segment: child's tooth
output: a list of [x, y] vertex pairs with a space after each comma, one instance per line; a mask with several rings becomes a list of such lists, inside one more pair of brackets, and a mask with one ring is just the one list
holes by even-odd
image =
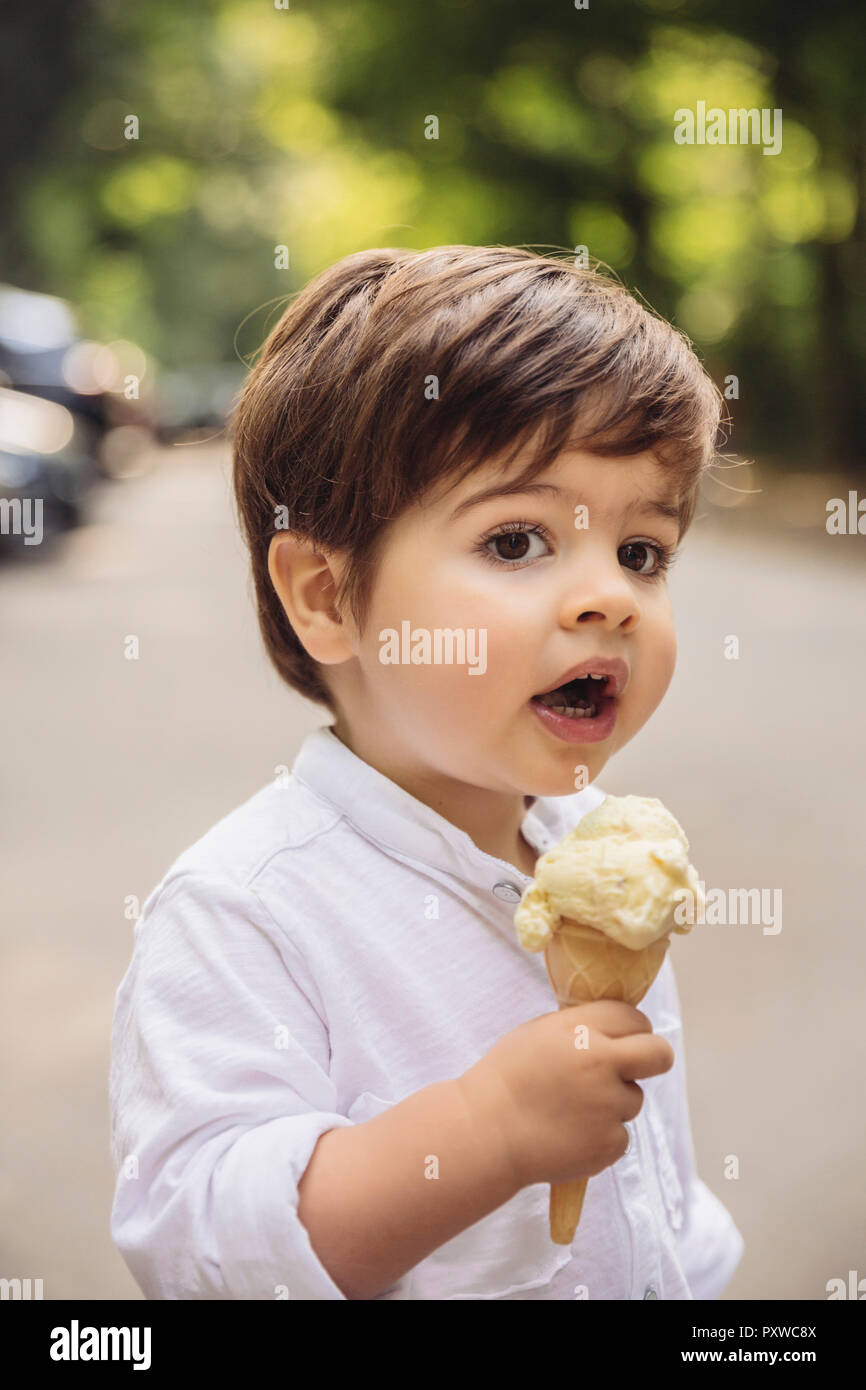
[[595, 705], [585, 700], [581, 706], [569, 706], [562, 704], [551, 704], [545, 701], [548, 708], [566, 717], [572, 718], [595, 717], [597, 710]]

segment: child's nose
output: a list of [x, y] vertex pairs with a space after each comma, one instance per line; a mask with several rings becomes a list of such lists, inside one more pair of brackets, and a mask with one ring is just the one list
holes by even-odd
[[570, 628], [577, 623], [601, 623], [614, 628], [635, 626], [640, 616], [640, 599], [636, 584], [618, 563], [603, 562], [593, 563], [587, 562], [577, 568], [563, 596], [561, 607], [561, 624]]

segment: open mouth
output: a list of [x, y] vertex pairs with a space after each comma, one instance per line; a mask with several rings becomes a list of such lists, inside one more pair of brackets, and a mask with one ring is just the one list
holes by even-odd
[[587, 676], [573, 679], [552, 691], [532, 697], [532, 703], [542, 704], [556, 713], [572, 719], [592, 719], [596, 717], [603, 705], [610, 697], [606, 697], [604, 693], [609, 682], [607, 677], [597, 679], [591, 676]]

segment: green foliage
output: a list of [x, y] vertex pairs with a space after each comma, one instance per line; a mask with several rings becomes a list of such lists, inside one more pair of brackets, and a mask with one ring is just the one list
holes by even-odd
[[[230, 358], [237, 327], [242, 355], [254, 352], [266, 326], [256, 308], [294, 291], [326, 264], [361, 247], [469, 242], [583, 245], [692, 336], [718, 382], [731, 372], [741, 379], [736, 446], [840, 465], [858, 463], [864, 430], [863, 219], [864, 153], [859, 70], [864, 25], [857, 10], [731, 0], [622, 0], [578, 10], [564, 0], [432, 0], [292, 0], [287, 10], [262, 0], [203, 0], [189, 8], [167, 0], [90, 4], [63, 52], [52, 51], [50, 29], [40, 66], [27, 61], [27, 43], [46, 43], [46, 9], [62, 31], [66, 7], [55, 1], [15, 17], [20, 61], [0, 67], [9, 121], [29, 121], [32, 145], [16, 147], [0, 177], [7, 210], [5, 278], [66, 296], [79, 306], [86, 333], [135, 339], [165, 365]], [[768, 157], [757, 144], [676, 144], [675, 112], [705, 107], [783, 109], [783, 150]], [[127, 138], [130, 115], [138, 118], [138, 138]]]

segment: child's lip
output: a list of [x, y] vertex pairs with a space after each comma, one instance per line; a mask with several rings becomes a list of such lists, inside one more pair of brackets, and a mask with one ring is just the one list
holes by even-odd
[[601, 695], [599, 699], [599, 709], [595, 718], [569, 718], [556, 712], [533, 697], [529, 703], [536, 716], [549, 731], [564, 742], [578, 744], [602, 741], [610, 737], [615, 727], [617, 715], [617, 699], [608, 695]]
[[623, 694], [628, 683], [630, 674], [629, 667], [623, 659], [600, 656], [594, 656], [586, 659], [571, 668], [550, 685], [535, 694], [547, 694], [570, 681], [592, 674], [602, 675], [607, 678], [604, 690], [604, 697], [618, 697]]

